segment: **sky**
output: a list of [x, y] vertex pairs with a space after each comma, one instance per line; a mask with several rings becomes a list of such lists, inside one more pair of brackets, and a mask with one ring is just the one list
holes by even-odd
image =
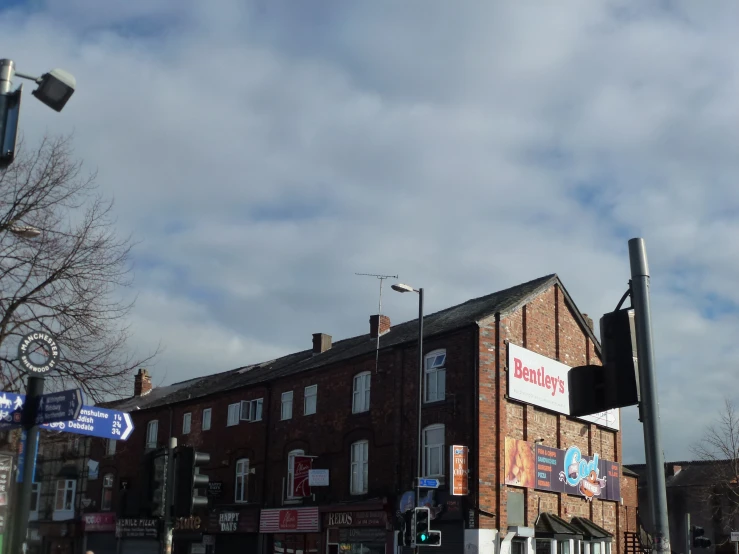
[[[20, 72], [38, 74], [58, 66], [76, 75], [77, 91], [60, 114], [27, 95], [20, 118], [24, 139], [33, 144], [44, 135], [74, 132], [76, 155], [97, 173], [101, 192], [115, 199], [118, 229], [137, 239], [131, 348], [144, 353], [161, 343], [164, 349], [152, 370], [156, 385], [166, 384], [310, 348], [312, 333], [325, 332], [336, 340], [368, 332], [368, 316], [377, 311], [379, 280], [354, 273], [389, 274], [426, 291], [427, 313], [551, 273], [558, 273], [580, 309], [594, 317], [614, 309], [629, 281], [628, 238], [644, 237], [649, 255], [656, 362], [664, 453], [667, 460], [692, 459], [690, 448], [717, 416], [724, 397], [739, 389], [739, 240], [739, 57], [739, 4], [729, 0], [704, 3], [666, 0], [638, 5], [624, 0], [567, 0], [556, 3], [422, 0], [357, 2], [332, 1], [160, 0], [30, 0], [26, 2], [0, 1], [1, 56], [14, 59]], [[623, 410], [624, 462], [644, 461], [642, 431], [634, 408]], [[416, 317], [416, 301], [389, 291], [387, 280], [382, 309], [395, 323]]]

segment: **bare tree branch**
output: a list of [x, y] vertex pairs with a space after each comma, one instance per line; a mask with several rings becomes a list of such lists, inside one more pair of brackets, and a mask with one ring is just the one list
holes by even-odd
[[[94, 174], [82, 176], [82, 163], [73, 158], [70, 136], [55, 138], [45, 137], [37, 149], [28, 152], [21, 143], [18, 158], [0, 176], [0, 383], [4, 390], [21, 390], [25, 379], [17, 360], [16, 351], [20, 338], [32, 331], [45, 331], [56, 337], [62, 353], [58, 368], [47, 380], [52, 388], [79, 386], [95, 401], [121, 396], [123, 382], [135, 368], [151, 362], [158, 352], [137, 358], [126, 347], [131, 332], [124, 323], [134, 303], [121, 300], [121, 290], [132, 285], [130, 255], [133, 244], [130, 237], [119, 237], [114, 228], [113, 203], [98, 195]], [[30, 226], [41, 230], [41, 235], [34, 239], [21, 238], [10, 231], [18, 226]]]

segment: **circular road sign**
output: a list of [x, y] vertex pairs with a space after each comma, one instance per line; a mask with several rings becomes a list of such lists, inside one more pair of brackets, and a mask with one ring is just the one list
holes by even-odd
[[46, 333], [38, 332], [27, 334], [21, 341], [18, 348], [18, 358], [24, 370], [30, 374], [43, 375], [55, 368], [59, 358], [59, 349], [53, 337]]

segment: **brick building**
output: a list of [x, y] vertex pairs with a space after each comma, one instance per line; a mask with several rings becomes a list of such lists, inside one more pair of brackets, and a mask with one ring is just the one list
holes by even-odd
[[[198, 551], [290, 554], [393, 553], [404, 510], [413, 505], [418, 443], [418, 388], [417, 320], [393, 326], [386, 316], [371, 316], [368, 334], [334, 342], [327, 333], [314, 333], [312, 348], [277, 359], [154, 389], [145, 370], [137, 374], [133, 397], [108, 406], [131, 413], [136, 429], [127, 442], [91, 440], [90, 455], [104, 478], [87, 484], [90, 498], [109, 497], [110, 512], [89, 511], [85, 521], [119, 519], [119, 552], [155, 552], [159, 539], [151, 515], [151, 452], [166, 445], [170, 437], [212, 455], [204, 470], [211, 482], [209, 510], [177, 523], [174, 552]], [[440, 479], [440, 488], [425, 491], [419, 502], [432, 508], [434, 528], [442, 531], [442, 546], [436, 553], [476, 550], [486, 553], [607, 554], [626, 551], [623, 533], [637, 531], [636, 479], [622, 471], [618, 410], [584, 420], [567, 418], [567, 366], [598, 362], [599, 346], [587, 317], [581, 314], [555, 274], [433, 313], [424, 317], [424, 376], [422, 424], [423, 474]], [[113, 533], [93, 526], [85, 533], [96, 554], [112, 553]], [[328, 470], [328, 484], [308, 487], [307, 469]], [[452, 495], [453, 479], [461, 492], [468, 494]], [[453, 477], [449, 465], [463, 463]]]

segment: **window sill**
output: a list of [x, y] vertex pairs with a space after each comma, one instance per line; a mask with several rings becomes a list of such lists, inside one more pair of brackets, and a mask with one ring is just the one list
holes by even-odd
[[424, 400], [423, 407], [429, 407], [442, 406], [448, 404], [452, 404], [453, 402], [454, 401], [450, 398], [445, 398], [441, 400], [425, 401]]
[[56, 510], [53, 512], [52, 521], [60, 521], [69, 520], [74, 518], [74, 510]]
[[359, 416], [359, 415], [368, 414], [370, 413], [370, 410], [368, 408], [367, 410], [355, 412], [356, 411], [352, 411], [352, 415]]
[[302, 504], [303, 502], [303, 498], [288, 498], [284, 500], [284, 504], [287, 505], [291, 505]]

